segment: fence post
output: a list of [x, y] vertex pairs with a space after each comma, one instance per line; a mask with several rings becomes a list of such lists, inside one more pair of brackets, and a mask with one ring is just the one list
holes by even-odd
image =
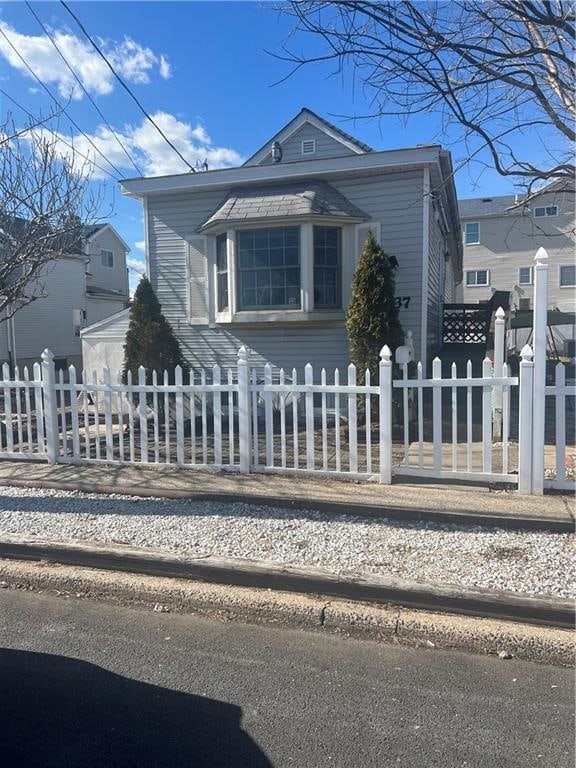
[[[435, 471], [440, 472], [442, 468], [442, 390], [439, 386], [434, 386], [432, 392], [433, 442], [433, 464]], [[438, 380], [442, 379], [442, 363], [439, 357], [433, 359], [432, 368], [432, 380]]]
[[[505, 313], [501, 306], [496, 311], [495, 327], [494, 330], [494, 378], [500, 378], [503, 376], [503, 368], [505, 360]], [[494, 435], [497, 439], [501, 439], [502, 433], [502, 416], [503, 388], [500, 384], [494, 387], [493, 416], [493, 425]]]
[[391, 484], [392, 480], [392, 354], [388, 345], [384, 345], [380, 353], [379, 374], [379, 418], [380, 484]]
[[532, 430], [533, 408], [533, 377], [534, 373], [533, 352], [529, 345], [525, 345], [522, 350], [519, 374], [519, 437], [518, 442], [519, 446], [518, 467], [518, 492], [525, 494], [531, 494], [533, 477], [532, 472]]
[[243, 345], [238, 352], [237, 372], [238, 382], [238, 419], [239, 441], [239, 462], [240, 472], [246, 474], [250, 472], [250, 465], [251, 461], [250, 452], [250, 424], [251, 420], [250, 407], [249, 374], [248, 352]]
[[545, 431], [545, 400], [547, 345], [546, 339], [547, 331], [548, 255], [545, 249], [540, 247], [535, 256], [534, 279], [533, 345], [533, 415], [532, 438], [533, 445], [532, 460], [532, 492], [536, 495], [542, 495], [544, 484], [544, 453]]
[[49, 349], [45, 349], [41, 354], [42, 382], [42, 388], [44, 404], [45, 432], [46, 449], [48, 462], [52, 464], [58, 463], [59, 455], [59, 439], [58, 430], [57, 407], [55, 384], [55, 376], [54, 355]]

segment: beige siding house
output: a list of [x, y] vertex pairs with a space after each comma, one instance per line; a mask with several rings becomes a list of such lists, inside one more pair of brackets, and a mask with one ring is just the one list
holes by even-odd
[[386, 252], [397, 260], [396, 292], [402, 326], [413, 333], [417, 356], [425, 360], [439, 347], [441, 335], [441, 308], [444, 297], [451, 297], [461, 274], [461, 242], [450, 154], [437, 145], [376, 152], [305, 108], [240, 167], [172, 176], [124, 180], [122, 192], [144, 202], [147, 271], [166, 315], [176, 333], [191, 366], [235, 365], [239, 347], [246, 344], [256, 365], [269, 362], [278, 367], [301, 369], [310, 360], [319, 368], [345, 367], [349, 362], [345, 318], [354, 270], [368, 230], [372, 229]]
[[[535, 252], [543, 246], [549, 254], [549, 309], [576, 312], [576, 228], [573, 191], [566, 191], [554, 184], [526, 203], [516, 195], [459, 200], [459, 208], [463, 234], [464, 260], [464, 278], [461, 288], [461, 300], [466, 303], [487, 302], [495, 291], [509, 291], [511, 311], [517, 313], [533, 310], [534, 292], [533, 268]], [[563, 326], [557, 330], [560, 344], [574, 338], [574, 327]], [[521, 342], [526, 341], [526, 334], [521, 334]]]
[[73, 364], [81, 368], [82, 358], [80, 331], [85, 326], [117, 313], [125, 308], [129, 299], [126, 254], [130, 250], [111, 225], [102, 224], [85, 228], [82, 252], [68, 255], [48, 264], [35, 282], [29, 286], [30, 294], [39, 297], [31, 303], [17, 310], [13, 316], [0, 323], [0, 363], [31, 367], [40, 357], [43, 350], [48, 347], [53, 351], [58, 369]]
[[574, 193], [562, 191], [548, 191], [525, 204], [515, 195], [458, 201], [463, 232], [464, 260], [463, 302], [487, 301], [495, 290], [511, 291], [511, 305], [517, 309], [532, 309], [534, 293], [532, 266], [537, 249], [542, 246], [548, 251], [550, 270], [549, 295], [550, 307], [574, 312], [576, 289], [575, 277], [576, 255]]

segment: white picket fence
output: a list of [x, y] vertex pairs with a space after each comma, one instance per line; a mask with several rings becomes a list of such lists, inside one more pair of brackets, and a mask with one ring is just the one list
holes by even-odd
[[[476, 480], [516, 484], [522, 493], [541, 493], [544, 487], [574, 488], [574, 480], [566, 471], [567, 427], [574, 424], [575, 385], [567, 382], [563, 364], [556, 365], [555, 382], [546, 384], [541, 349], [534, 359], [531, 347], [524, 347], [518, 376], [512, 376], [504, 359], [504, 312], [498, 310], [495, 327], [495, 361], [484, 360], [480, 376], [473, 375], [471, 362], [461, 377], [454, 363], [448, 376], [442, 376], [442, 361], [434, 359], [430, 379], [419, 363], [411, 379], [406, 346], [397, 353], [401, 373], [394, 381], [392, 355], [387, 345], [382, 348], [377, 381], [372, 381], [368, 370], [361, 385], [352, 364], [341, 379], [339, 371], [316, 371], [307, 364], [302, 378], [297, 371], [252, 366], [247, 350], [241, 347], [235, 368], [190, 371], [185, 378], [180, 368], [147, 378], [141, 367], [136, 381], [112, 377], [109, 370], [79, 375], [73, 366], [56, 374], [52, 352], [45, 350], [30, 379], [28, 369], [13, 372], [4, 364], [0, 384], [0, 458], [41, 459], [54, 463], [121, 463], [293, 474], [317, 474], [391, 482], [394, 474], [442, 479]], [[545, 468], [544, 442], [555, 446], [555, 469]], [[535, 309], [535, 325], [542, 322], [542, 312]], [[542, 258], [535, 268], [537, 289]], [[535, 335], [536, 344], [541, 342], [541, 332]], [[574, 429], [568, 435], [573, 447]]]

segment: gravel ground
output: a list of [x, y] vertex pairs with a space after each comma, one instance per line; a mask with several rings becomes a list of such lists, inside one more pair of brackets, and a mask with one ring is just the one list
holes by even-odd
[[82, 493], [0, 487], [0, 534], [36, 535], [57, 541], [90, 540], [159, 548], [191, 554], [250, 558], [300, 565], [315, 565], [335, 572], [343, 570], [391, 575], [413, 580], [563, 597], [576, 597], [575, 536], [530, 531], [522, 532], [491, 528], [394, 521], [383, 518], [365, 519], [252, 505], [141, 498], [116, 495], [106, 496]]

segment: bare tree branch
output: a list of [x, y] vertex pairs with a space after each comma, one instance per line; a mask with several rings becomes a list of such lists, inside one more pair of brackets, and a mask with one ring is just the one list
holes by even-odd
[[21, 308], [45, 295], [42, 279], [51, 263], [66, 255], [82, 253], [82, 237], [84, 225], [93, 223], [102, 198], [90, 186], [92, 167], [89, 162], [79, 164], [73, 152], [64, 158], [58, 151], [57, 137], [35, 132], [35, 128], [56, 116], [51, 114], [50, 118], [33, 120], [24, 128], [16, 130], [10, 120], [0, 127], [0, 323], [10, 317]]
[[[501, 175], [517, 177], [530, 189], [537, 181], [574, 180], [572, 145], [576, 138], [575, 62], [576, 46], [574, 3], [564, 0], [441, 0], [372, 2], [368, 0], [290, 0], [279, 7], [295, 18], [295, 27], [278, 58], [292, 63], [292, 73], [306, 64], [333, 61], [337, 74], [349, 69], [371, 98], [372, 109], [367, 118], [437, 112], [442, 116], [445, 128], [458, 123], [465, 141], [472, 139], [490, 154], [494, 166]], [[303, 37], [311, 38], [314, 53], [296, 53], [295, 44]], [[534, 137], [534, 143], [521, 153], [519, 138]]]

